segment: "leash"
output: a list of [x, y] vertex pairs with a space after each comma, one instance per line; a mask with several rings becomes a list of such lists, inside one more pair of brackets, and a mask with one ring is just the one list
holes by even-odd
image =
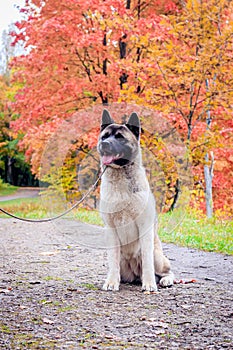
[[92, 191], [94, 191], [97, 186], [99, 181], [102, 177], [107, 167], [105, 167], [98, 177], [94, 184], [91, 187], [81, 199], [73, 205], [73, 206], [62, 213], [56, 216], [50, 218], [40, 219], [32, 219], [22, 218], [10, 213], [5, 210], [1, 208], [0, 207], [0, 211], [6, 215], [18, 220], [26, 222], [39, 223], [46, 222], [50, 222], [60, 218], [64, 216], [80, 205]]

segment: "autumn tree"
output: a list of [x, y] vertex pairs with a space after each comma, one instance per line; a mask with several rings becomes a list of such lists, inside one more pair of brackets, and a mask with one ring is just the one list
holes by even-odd
[[10, 128], [10, 124], [16, 117], [12, 111], [11, 104], [14, 100], [14, 97], [18, 89], [22, 88], [22, 84], [11, 84], [11, 73], [9, 65], [10, 61], [15, 55], [20, 53], [20, 46], [16, 44], [16, 47], [11, 46], [12, 38], [9, 33], [14, 29], [14, 25], [10, 25], [8, 30], [4, 30], [2, 36], [2, 43], [0, 51], [0, 69], [1, 73], [0, 78], [0, 175], [1, 179], [14, 185], [30, 185], [37, 183], [31, 173], [29, 164], [25, 162], [25, 157], [23, 152], [18, 150], [18, 144], [22, 135], [17, 134]]
[[[15, 80], [25, 83], [24, 88], [19, 92], [14, 108], [20, 116], [14, 124], [14, 129], [24, 133], [23, 145], [27, 150], [27, 156], [31, 159], [34, 172], [38, 174], [41, 157], [46, 143], [61, 122], [69, 118], [74, 112], [95, 104], [105, 104], [119, 101], [141, 104], [161, 112], [180, 132], [190, 151], [198, 183], [201, 182], [205, 155], [218, 144], [224, 144], [229, 116], [231, 112], [232, 94], [232, 72], [230, 63], [232, 56], [232, 2], [225, 0], [150, 1], [130, 0], [101, 1], [97, 0], [91, 2], [68, 0], [28, 0], [22, 10], [28, 19], [17, 24], [18, 32], [15, 36], [15, 43], [23, 40], [27, 54], [15, 60], [14, 65], [16, 71]], [[206, 130], [207, 112], [212, 117], [211, 129]]]
[[[232, 2], [226, 1], [205, 1], [194, 0], [186, 2], [182, 10], [170, 15], [166, 18], [167, 28], [166, 36], [162, 40], [158, 37], [153, 39], [142, 35], [138, 38], [138, 46], [143, 47], [147, 54], [147, 59], [143, 61], [143, 69], [135, 76], [131, 75], [124, 87], [121, 98], [129, 102], [132, 98], [138, 102], [151, 106], [164, 113], [180, 132], [190, 151], [197, 183], [201, 182], [203, 178], [202, 173], [204, 164], [206, 185], [205, 189], [207, 200], [207, 212], [211, 217], [211, 189], [212, 185], [211, 172], [213, 165], [213, 155], [210, 159], [209, 154], [213, 154], [213, 150], [220, 147], [229, 148], [229, 136], [233, 130], [229, 126], [229, 122], [232, 118], [232, 93], [233, 73], [231, 64], [232, 58], [233, 31], [232, 12]], [[137, 83], [141, 80], [140, 91], [133, 88]], [[231, 176], [226, 182], [228, 187], [232, 187]], [[214, 182], [219, 181], [220, 177], [216, 175]], [[228, 141], [222, 136], [228, 134]], [[231, 161], [227, 164], [232, 169]], [[216, 162], [223, 160], [215, 158]], [[210, 182], [208, 187], [206, 181]], [[217, 195], [222, 196], [223, 192]], [[219, 150], [216, 154], [220, 155]]]
[[16, 92], [16, 86], [10, 84], [9, 79], [9, 75], [2, 75], [0, 78], [0, 178], [4, 181], [10, 183], [14, 185], [31, 185], [35, 183], [34, 178], [31, 173], [29, 164], [25, 162], [25, 157], [23, 152], [18, 150], [18, 144], [20, 141], [20, 135], [14, 133], [10, 127], [10, 123], [14, 118], [10, 105], [13, 100], [14, 96]]
[[[154, 38], [165, 35], [165, 29], [159, 24], [160, 18], [154, 10], [159, 1], [149, 1], [142, 4], [137, 1], [95, 1], [90, 3], [83, 1], [61, 1], [55, 0], [40, 1], [27, 1], [26, 6], [22, 11], [27, 14], [27, 20], [16, 24], [20, 32], [16, 35], [15, 42], [24, 41], [28, 54], [17, 59], [15, 67], [19, 67], [15, 76], [17, 80], [26, 82], [24, 89], [18, 94], [15, 109], [21, 116], [15, 123], [15, 128], [26, 133], [24, 142], [30, 156], [36, 152], [36, 146], [37, 135], [46, 137], [60, 122], [76, 111], [96, 103], [104, 104], [118, 101], [120, 94], [120, 90], [131, 74], [137, 75], [137, 71], [141, 69], [143, 63], [139, 63], [139, 58], [142, 54], [139, 50], [137, 43], [134, 38], [129, 46], [126, 42], [126, 38], [145, 34], [149, 31]], [[130, 68], [127, 62], [130, 50]], [[39, 161], [39, 155], [34, 157]]]

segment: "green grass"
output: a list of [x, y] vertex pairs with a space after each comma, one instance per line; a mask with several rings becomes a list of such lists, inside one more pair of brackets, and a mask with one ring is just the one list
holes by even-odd
[[175, 221], [176, 226], [174, 230], [172, 230], [172, 222], [169, 226], [169, 230], [166, 229], [166, 225], [169, 221], [171, 217], [171, 214], [162, 214], [160, 222], [161, 222], [159, 231], [160, 237], [163, 242], [174, 243], [179, 245], [198, 249], [208, 251], [219, 252], [232, 255], [233, 253], [233, 220], [219, 220], [216, 218], [208, 219], [189, 209], [184, 212], [182, 220], [179, 215], [179, 220]]
[[[192, 248], [195, 248], [207, 251], [219, 252], [233, 255], [233, 220], [219, 220], [216, 218], [208, 219], [199, 213], [191, 209], [187, 209], [186, 211], [181, 211], [177, 210], [172, 213], [164, 214], [160, 215], [159, 220], [159, 233], [160, 237], [163, 242], [172, 243]], [[43, 207], [40, 198], [30, 198], [26, 199], [20, 199], [2, 202], [0, 203], [0, 207], [22, 217], [37, 219], [48, 217], [49, 215], [48, 211]], [[98, 211], [92, 211], [80, 208], [72, 212], [69, 216], [69, 218], [96, 225], [103, 226], [103, 222], [99, 215]], [[1, 214], [1, 218], [6, 217], [5, 215]]]
[[[39, 197], [33, 198], [22, 198], [11, 200], [4, 201], [0, 202], [0, 207], [9, 212], [13, 214], [22, 218], [39, 219], [57, 215], [55, 214], [51, 214], [45, 207]], [[81, 208], [76, 209], [66, 216], [83, 222], [95, 225], [103, 226], [103, 222], [99, 215], [98, 211], [92, 211]], [[0, 218], [6, 218], [8, 217], [0, 212]]]
[[[44, 218], [56, 216], [56, 214], [60, 214], [60, 212], [55, 214], [51, 214], [45, 207], [39, 197], [33, 198], [23, 198], [11, 200], [4, 201], [0, 202], [0, 207], [5, 210], [21, 218], [39, 219]], [[81, 208], [74, 210], [69, 214], [66, 217], [77, 220], [94, 225], [103, 226], [103, 222], [99, 215], [98, 211], [92, 211]], [[0, 218], [7, 218], [9, 217], [0, 212]]]
[[40, 199], [37, 197], [33, 197], [31, 198], [20, 198], [9, 200], [5, 200], [0, 202], [1, 204], [1, 206], [16, 207], [23, 211], [23, 206], [29, 204], [35, 204], [35, 206], [38, 206], [40, 203]]
[[18, 187], [7, 184], [2, 182], [0, 178], [0, 197], [3, 196], [7, 196], [12, 194], [16, 192], [18, 188]]
[[90, 290], [98, 290], [98, 289], [94, 284], [84, 283], [83, 283], [79, 286], [86, 288]]
[[74, 214], [74, 218], [80, 221], [94, 225], [103, 226], [104, 224], [102, 220], [98, 211], [96, 210], [88, 210], [81, 208], [77, 210], [75, 210]]
[[[17, 199], [5, 201], [0, 202], [0, 207], [5, 210], [17, 216], [24, 218], [28, 218], [37, 219], [46, 217], [46, 212], [45, 208], [42, 207], [41, 203], [40, 198], [19, 198], [21, 199]], [[0, 217], [2, 218], [6, 218], [8, 217], [4, 214], [0, 213]]]

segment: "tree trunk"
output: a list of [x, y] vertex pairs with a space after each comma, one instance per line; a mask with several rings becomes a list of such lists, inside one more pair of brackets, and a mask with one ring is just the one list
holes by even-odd
[[[213, 214], [213, 208], [212, 187], [213, 171], [214, 161], [214, 153], [210, 151], [211, 160], [209, 166], [209, 156], [207, 152], [205, 156], [204, 174], [206, 189], [205, 189], [206, 209], [206, 213], [208, 218], [211, 218]], [[210, 129], [212, 120], [210, 111], [208, 108], [207, 112], [206, 123], [206, 127], [207, 133]], [[209, 91], [209, 81], [207, 78], [205, 82], [206, 84], [206, 90]]]
[[7, 182], [11, 184], [12, 185], [14, 185], [13, 176], [13, 166], [12, 168], [13, 164], [13, 158], [8, 156], [7, 158], [6, 165], [6, 178]]
[[208, 165], [209, 161], [209, 157], [208, 152], [205, 156], [205, 160], [206, 164], [204, 166], [204, 173], [206, 189], [205, 191], [206, 205], [206, 213], [208, 218], [211, 218], [213, 214], [213, 208], [212, 189], [213, 170], [214, 162], [214, 156], [213, 152], [210, 153], [211, 157], [211, 163], [212, 164]]

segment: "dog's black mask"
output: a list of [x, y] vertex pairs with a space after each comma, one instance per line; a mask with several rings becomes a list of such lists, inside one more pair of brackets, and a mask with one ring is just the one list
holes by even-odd
[[98, 146], [98, 150], [101, 156], [103, 165], [113, 166], [120, 167], [125, 166], [133, 162], [134, 157], [138, 150], [140, 131], [140, 123], [138, 117], [136, 113], [132, 113], [127, 123], [122, 125], [115, 124], [110, 115], [108, 111], [104, 110], [102, 117], [101, 132], [99, 141]]

